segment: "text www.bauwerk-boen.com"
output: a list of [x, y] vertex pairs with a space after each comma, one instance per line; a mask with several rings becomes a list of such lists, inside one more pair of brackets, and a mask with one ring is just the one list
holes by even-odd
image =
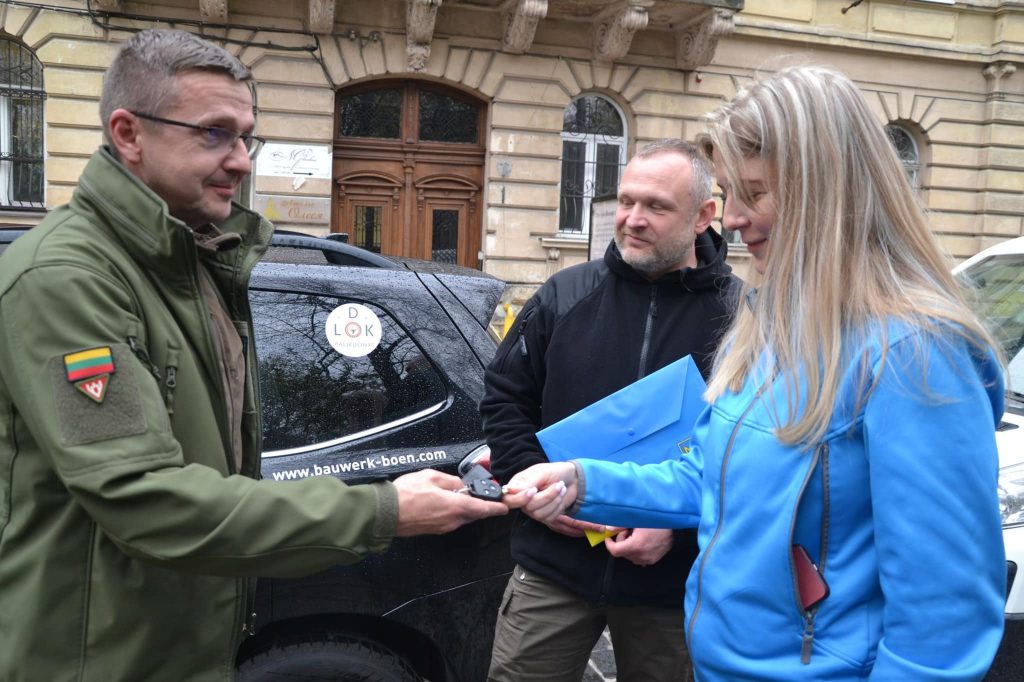
[[312, 476], [333, 475], [374, 470], [380, 468], [419, 463], [441, 461], [448, 458], [447, 452], [443, 450], [438, 450], [402, 455], [384, 455], [370, 456], [357, 460], [328, 464], [324, 466], [314, 465], [308, 467], [272, 472], [272, 480], [294, 480], [306, 478]]

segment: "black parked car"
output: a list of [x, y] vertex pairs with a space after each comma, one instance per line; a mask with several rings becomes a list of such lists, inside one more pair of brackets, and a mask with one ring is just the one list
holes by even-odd
[[[253, 275], [250, 292], [260, 361], [264, 432], [263, 477], [283, 481], [314, 475], [332, 475], [355, 484], [429, 467], [455, 474], [461, 461], [483, 449], [477, 405], [483, 390], [483, 369], [497, 347], [486, 329], [505, 284], [474, 270], [417, 261], [393, 261], [342, 243], [280, 233]], [[239, 653], [239, 672], [241, 680], [310, 679], [473, 681], [485, 679], [498, 603], [511, 570], [507, 517], [475, 522], [445, 536], [396, 539], [387, 553], [301, 580], [263, 580], [256, 599], [257, 631]], [[350, 356], [334, 350], [326, 331], [358, 346], [367, 331], [372, 351], [357, 347]]]
[[[505, 285], [497, 279], [466, 268], [386, 258], [339, 242], [280, 232], [253, 274], [250, 291], [260, 366], [264, 432], [263, 477], [281, 482], [326, 474], [357, 484], [429, 467], [456, 474], [461, 461], [485, 455], [477, 406], [483, 390], [483, 369], [497, 348], [486, 328]], [[286, 680], [473, 681], [485, 679], [498, 604], [511, 570], [508, 516], [475, 522], [447, 535], [395, 539], [388, 553], [306, 578], [261, 580], [256, 603], [255, 634], [244, 643], [237, 660], [240, 681]], [[20, 232], [0, 229], [0, 250]]]

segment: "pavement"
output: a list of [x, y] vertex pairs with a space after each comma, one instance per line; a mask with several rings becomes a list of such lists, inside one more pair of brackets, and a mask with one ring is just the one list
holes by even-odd
[[616, 678], [616, 671], [614, 658], [609, 633], [606, 628], [594, 648], [586, 670], [582, 678], [582, 682], [614, 682]]

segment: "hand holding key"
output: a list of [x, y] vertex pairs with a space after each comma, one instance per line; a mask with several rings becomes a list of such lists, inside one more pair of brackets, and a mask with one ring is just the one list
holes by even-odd
[[529, 517], [546, 524], [553, 521], [575, 502], [577, 491], [577, 479], [575, 466], [570, 462], [537, 464], [515, 475], [506, 487], [507, 491], [502, 500], [510, 508], [521, 508]]
[[430, 469], [425, 469], [401, 476], [393, 481], [398, 491], [398, 520], [396, 536], [409, 536], [425, 534], [440, 534], [449, 532], [473, 520], [508, 513], [508, 508], [500, 502], [489, 501], [457, 493], [464, 486], [462, 480], [454, 476]]

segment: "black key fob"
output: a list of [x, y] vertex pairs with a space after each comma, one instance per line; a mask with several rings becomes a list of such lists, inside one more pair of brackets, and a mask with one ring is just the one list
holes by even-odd
[[467, 487], [469, 494], [473, 497], [490, 501], [500, 501], [502, 498], [502, 492], [501, 487], [497, 482], [492, 479], [478, 479], [468, 483]]
[[492, 477], [489, 471], [477, 463], [471, 467], [461, 479], [467, 490], [470, 495], [477, 498], [492, 501], [500, 501], [502, 497], [502, 492], [501, 487]]

